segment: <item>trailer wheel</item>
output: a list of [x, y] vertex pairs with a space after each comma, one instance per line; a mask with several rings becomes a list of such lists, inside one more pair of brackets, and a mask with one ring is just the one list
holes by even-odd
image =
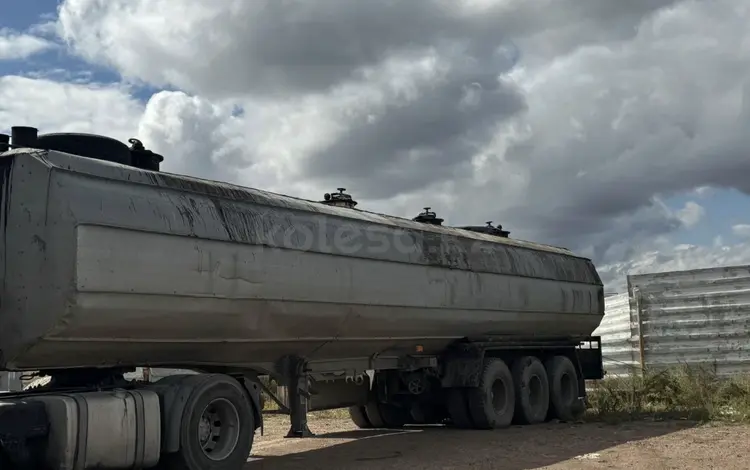
[[550, 398], [550, 389], [546, 370], [540, 360], [532, 356], [525, 356], [515, 360], [512, 371], [516, 394], [516, 406], [515, 415], [519, 424], [537, 424], [545, 421], [548, 413]]
[[361, 406], [352, 406], [348, 408], [349, 414], [352, 421], [357, 427], [361, 429], [366, 429], [374, 427], [367, 417], [365, 407]]
[[365, 406], [366, 416], [374, 428], [399, 428], [404, 426], [408, 421], [407, 411], [392, 404], [383, 404], [373, 400]]
[[467, 396], [470, 414], [476, 428], [483, 429], [503, 428], [510, 425], [513, 418], [516, 399], [512, 375], [504, 360], [492, 358], [485, 360], [484, 367], [480, 379], [479, 387], [468, 389]]
[[466, 390], [461, 388], [452, 388], [447, 390], [446, 399], [446, 406], [451, 423], [456, 427], [466, 429], [474, 428], [474, 424], [472, 421], [466, 394]]
[[168, 468], [178, 470], [225, 470], [242, 468], [250, 453], [255, 431], [253, 410], [249, 400], [241, 386], [237, 381], [227, 376], [218, 375], [213, 377], [204, 385], [195, 389], [185, 404], [180, 425], [179, 440], [180, 447], [178, 451], [164, 456]]
[[577, 371], [572, 361], [567, 356], [556, 356], [545, 362], [545, 367], [549, 378], [550, 392], [550, 407], [549, 411], [550, 417], [569, 422], [577, 420], [585, 410], [578, 402], [579, 392], [579, 380]]
[[438, 423], [442, 421], [440, 410], [435, 404], [419, 401], [415, 401], [411, 406], [409, 411], [412, 423], [414, 424], [421, 425], [429, 425]]

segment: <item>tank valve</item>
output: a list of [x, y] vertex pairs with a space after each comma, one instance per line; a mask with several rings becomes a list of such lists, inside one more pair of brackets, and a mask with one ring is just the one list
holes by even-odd
[[346, 188], [337, 188], [338, 193], [326, 193], [324, 196], [324, 200], [319, 202], [327, 205], [341, 207], [354, 208], [358, 204], [350, 195], [345, 193]]
[[411, 220], [418, 222], [434, 225], [442, 225], [444, 219], [438, 218], [435, 212], [430, 211], [431, 207], [425, 207], [423, 212]]
[[141, 141], [135, 138], [131, 138], [127, 140], [131, 145], [130, 149], [133, 166], [148, 170], [159, 171], [160, 163], [164, 160], [163, 156], [146, 149]]
[[495, 226], [492, 225], [492, 221], [487, 221], [485, 226], [469, 226], [457, 227], [457, 228], [474, 232], [487, 234], [505, 238], [508, 238], [510, 233], [509, 231], [503, 229], [501, 225]]

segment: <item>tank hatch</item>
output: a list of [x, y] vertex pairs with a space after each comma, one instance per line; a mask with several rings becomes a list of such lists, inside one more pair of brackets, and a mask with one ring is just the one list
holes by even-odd
[[326, 193], [324, 196], [324, 200], [319, 202], [327, 205], [341, 207], [354, 208], [358, 203], [350, 195], [345, 193], [346, 188], [337, 188], [338, 193]]
[[425, 207], [423, 212], [418, 215], [412, 219], [414, 221], [434, 225], [442, 225], [444, 219], [438, 218], [435, 212], [430, 211], [431, 207]]
[[35, 148], [58, 151], [94, 159], [103, 160], [130, 166], [132, 165], [132, 160], [130, 151], [127, 145], [115, 139], [108, 137], [94, 134], [78, 133], [50, 133], [37, 136]]
[[[93, 159], [112, 162], [147, 170], [159, 171], [159, 164], [165, 159], [160, 155], [145, 149], [142, 143], [136, 139], [129, 139], [130, 147], [122, 142], [110, 137], [95, 134], [81, 133], [58, 133], [38, 134], [36, 127], [16, 126], [11, 128], [11, 146], [15, 148], [24, 147], [47, 150], [54, 150]], [[0, 149], [2, 146], [2, 138], [0, 138]]]
[[503, 230], [501, 225], [496, 226], [492, 226], [492, 221], [488, 221], [485, 226], [470, 226], [458, 227], [458, 228], [474, 232], [483, 233], [487, 234], [501, 237], [508, 238], [510, 233], [509, 231]]

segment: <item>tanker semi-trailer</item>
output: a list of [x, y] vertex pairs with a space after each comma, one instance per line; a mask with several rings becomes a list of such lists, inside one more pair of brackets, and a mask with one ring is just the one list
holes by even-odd
[[[262, 390], [291, 418], [290, 437], [308, 437], [307, 411], [346, 407], [358, 427], [397, 427], [417, 423], [439, 423], [462, 428], [487, 429], [576, 418], [586, 406], [584, 380], [603, 377], [599, 338], [590, 336], [603, 317], [603, 285], [592, 262], [565, 249], [513, 239], [501, 227], [448, 227], [429, 209], [412, 220], [362, 211], [344, 190], [313, 201], [159, 171], [163, 159], [132, 138], [130, 147], [111, 138], [85, 134], [39, 134], [34, 127], [13, 127], [12, 138], [0, 134], [0, 370], [40, 374], [46, 381], [0, 398], [0, 468], [90, 469], [164, 467], [195, 470], [240, 470], [248, 458], [255, 433], [262, 428]], [[194, 373], [167, 376], [157, 381], [129, 380], [127, 374], [139, 367], [188, 369]], [[272, 391], [269, 379], [281, 387]]]

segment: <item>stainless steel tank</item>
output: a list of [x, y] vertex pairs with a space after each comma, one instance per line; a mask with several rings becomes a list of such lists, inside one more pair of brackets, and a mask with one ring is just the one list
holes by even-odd
[[575, 337], [590, 335], [603, 317], [603, 288], [593, 263], [564, 249], [314, 202], [243, 187], [141, 169], [55, 151], [16, 149], [0, 156], [0, 233], [2, 289], [0, 300], [0, 368], [17, 369], [120, 365], [197, 366], [201, 364], [245, 365], [276, 360], [292, 352], [314, 359], [355, 358], [421, 345], [426, 353], [436, 352], [457, 338], [490, 335], [508, 335], [516, 338]]

